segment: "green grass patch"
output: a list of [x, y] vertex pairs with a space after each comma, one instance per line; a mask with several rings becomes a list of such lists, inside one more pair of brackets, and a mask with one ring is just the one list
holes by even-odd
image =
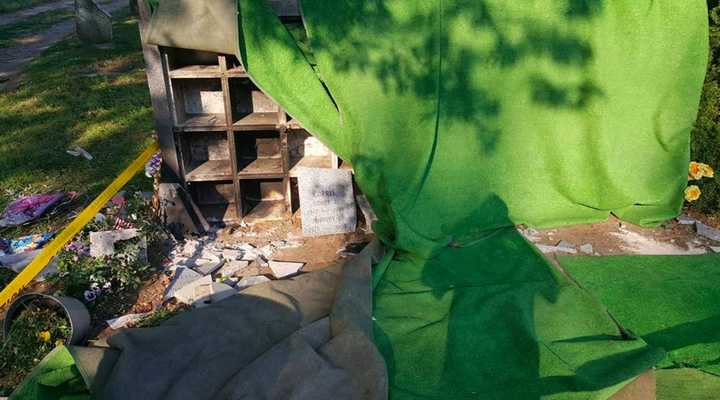
[[71, 9], [64, 9], [48, 11], [31, 17], [16, 23], [2, 26], [0, 26], [0, 48], [10, 47], [22, 43], [16, 40], [34, 33], [45, 31], [54, 25], [63, 21], [74, 17], [74, 11]]
[[[152, 141], [153, 119], [141, 50], [137, 21], [126, 12], [115, 17], [113, 49], [104, 50], [82, 44], [75, 38], [66, 39], [49, 49], [29, 66], [25, 73], [23, 83], [17, 90], [0, 94], [0, 209], [20, 195], [53, 191], [75, 191], [93, 197], [103, 189]], [[68, 155], [65, 150], [76, 143], [94, 155], [94, 160], [90, 161]], [[129, 189], [148, 189], [152, 182], [143, 176], [137, 178], [129, 185]], [[0, 236], [13, 237], [21, 232], [14, 230], [10, 232], [0, 232]], [[63, 227], [67, 222], [64, 215], [55, 224]], [[44, 230], [48, 227], [37, 227], [23, 232]]]
[[49, 2], [46, 0], [3, 0], [0, 4], [0, 14], [4, 13], [8, 13], [31, 7], [37, 5]]

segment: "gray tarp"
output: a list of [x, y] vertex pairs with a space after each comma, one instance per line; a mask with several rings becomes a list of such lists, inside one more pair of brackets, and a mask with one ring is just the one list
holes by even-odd
[[381, 256], [382, 246], [374, 241], [359, 255], [348, 262], [291, 279], [258, 285], [211, 306], [181, 314], [159, 327], [123, 331], [109, 338], [109, 349], [71, 348], [77, 364], [96, 397], [104, 399], [279, 399], [382, 399], [387, 397], [387, 383], [385, 365], [372, 340], [371, 307], [371, 262]]

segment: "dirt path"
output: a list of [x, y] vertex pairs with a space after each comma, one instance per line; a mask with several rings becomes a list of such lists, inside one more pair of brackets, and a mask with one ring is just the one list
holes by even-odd
[[[75, 21], [72, 19], [57, 24], [45, 31], [18, 39], [18, 45], [0, 49], [0, 82], [11, 81], [18, 76], [27, 65], [35, 58], [48, 48], [71, 34], [75, 31]], [[115, 0], [102, 4], [102, 8], [111, 13], [129, 5], [127, 0]]]
[[0, 15], [0, 26], [11, 24], [31, 17], [45, 12], [50, 11], [72, 8], [74, 4], [74, 0], [57, 0], [48, 3], [6, 14]]

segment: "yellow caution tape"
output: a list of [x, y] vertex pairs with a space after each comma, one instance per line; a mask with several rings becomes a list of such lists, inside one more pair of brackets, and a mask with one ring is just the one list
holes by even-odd
[[137, 174], [157, 151], [159, 147], [157, 143], [153, 143], [135, 160], [87, 207], [50, 243], [13, 279], [0, 293], [0, 308], [8, 303], [44, 269], [47, 265], [67, 243], [71, 241], [98, 213], [107, 202]]

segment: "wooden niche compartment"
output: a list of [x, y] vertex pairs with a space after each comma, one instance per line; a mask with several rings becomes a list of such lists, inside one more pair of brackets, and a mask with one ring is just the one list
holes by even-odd
[[206, 219], [211, 223], [234, 222], [239, 220], [235, 198], [235, 191], [233, 181], [221, 181], [219, 182], [189, 182], [188, 187], [195, 201], [198, 205]]
[[249, 223], [264, 221], [280, 220], [288, 217], [287, 196], [287, 191], [288, 178], [279, 178], [275, 179], [262, 179], [240, 180], [244, 220]]
[[288, 146], [289, 172], [291, 177], [297, 177], [300, 169], [304, 167], [311, 168], [337, 168], [337, 164], [338, 160], [332, 151], [316, 138], [312, 136], [305, 130], [291, 130], [288, 134]]
[[249, 132], [236, 133], [235, 140], [238, 165], [237, 169], [240, 179], [257, 178], [275, 178], [282, 177], [284, 172], [283, 167], [282, 146], [279, 132], [275, 131], [255, 131]]
[[175, 114], [176, 127], [185, 131], [220, 130], [224, 130], [226, 126], [225, 107], [224, 98], [220, 78], [199, 78], [197, 79], [172, 79], [173, 103]]
[[178, 139], [181, 149], [181, 157], [186, 181], [193, 182], [206, 181], [233, 180], [230, 151], [228, 145], [227, 134], [224, 132], [201, 132], [203, 133], [183, 134], [178, 135]]
[[270, 99], [261, 91], [248, 79], [242, 79], [235, 78], [229, 79], [232, 119], [232, 129], [236, 131], [267, 130], [272, 130], [280, 128], [284, 123], [284, 113], [280, 111], [279, 106]]
[[175, 79], [198, 78], [219, 78], [221, 74], [218, 55], [214, 53], [199, 51], [177, 48], [163, 48], [163, 51], [170, 78]]

